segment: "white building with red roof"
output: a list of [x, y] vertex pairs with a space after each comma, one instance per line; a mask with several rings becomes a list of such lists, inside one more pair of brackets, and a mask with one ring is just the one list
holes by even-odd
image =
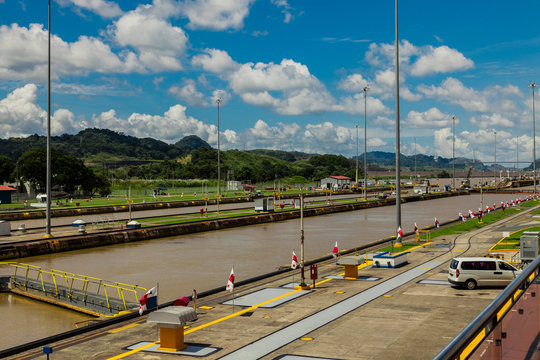
[[324, 188], [333, 190], [337, 190], [346, 189], [350, 188], [352, 178], [345, 176], [329, 176], [329, 177], [321, 179], [321, 188]]

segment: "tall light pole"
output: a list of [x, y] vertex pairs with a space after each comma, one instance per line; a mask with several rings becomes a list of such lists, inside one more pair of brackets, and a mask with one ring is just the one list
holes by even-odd
[[[400, 129], [399, 96], [399, 47], [398, 24], [398, 0], [395, 0], [395, 77], [396, 88], [395, 91], [395, 97], [396, 129], [396, 232], [401, 226], [401, 200], [400, 177]], [[398, 237], [395, 244], [402, 245], [402, 239]]]
[[217, 186], [218, 202], [219, 204], [219, 199], [221, 195], [220, 171], [220, 134], [219, 115], [219, 111], [220, 105], [222, 101], [221, 98], [217, 98], [219, 99], [216, 99], [217, 107], [217, 130], [218, 150], [218, 182]]
[[51, 166], [51, 116], [50, 118], [51, 110], [51, 1], [49, 0], [48, 3], [48, 88], [47, 111], [47, 134], [46, 157], [47, 157], [46, 164], [46, 232], [45, 237], [52, 237], [51, 230], [51, 189], [52, 185]]
[[516, 136], [516, 179], [520, 180], [519, 179], [519, 136]]
[[305, 282], [305, 276], [304, 272], [305, 268], [304, 263], [304, 227], [303, 218], [304, 200], [303, 193], [301, 193], [300, 196], [300, 214], [301, 222], [300, 220], [301, 230], [301, 281], [298, 287], [301, 289], [305, 290], [309, 289]]
[[452, 128], [453, 138], [453, 190], [457, 189], [456, 188], [455, 185], [455, 117], [456, 119], [455, 115], [452, 116], [453, 124]]
[[416, 160], [417, 152], [417, 148], [416, 137], [414, 137], [414, 155], [415, 153], [414, 160], [415, 182], [416, 184], [416, 179], [418, 178], [417, 171], [417, 158]]
[[536, 181], [536, 153], [535, 132], [535, 104], [534, 95], [535, 89], [538, 85], [538, 84], [531, 82], [528, 86], [532, 88], [532, 94], [533, 116], [533, 167], [533, 172], [534, 192], [535, 198], [537, 194]]
[[358, 177], [359, 159], [359, 139], [358, 128], [359, 128], [358, 124], [355, 125], [356, 131], [356, 180], [355, 178], [356, 183], [356, 187], [358, 190]]
[[364, 161], [364, 200], [368, 201], [367, 200], [367, 92], [370, 88], [366, 86], [364, 88], [363, 87], [365, 104], [364, 109]]
[[497, 164], [496, 157], [496, 143], [497, 145], [496, 136], [496, 130], [494, 130], [494, 181], [495, 187], [497, 187], [496, 184]]

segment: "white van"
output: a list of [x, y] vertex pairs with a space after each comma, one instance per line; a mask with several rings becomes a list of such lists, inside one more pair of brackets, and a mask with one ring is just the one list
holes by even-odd
[[476, 257], [460, 257], [452, 259], [449, 269], [448, 281], [452, 284], [462, 286], [470, 290], [474, 289], [478, 286], [505, 286], [512, 282], [521, 271], [504, 261], [496, 258]]

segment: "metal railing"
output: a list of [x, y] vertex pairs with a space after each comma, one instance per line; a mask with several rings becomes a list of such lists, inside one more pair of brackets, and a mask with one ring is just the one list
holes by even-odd
[[[521, 274], [510, 284], [506, 287], [504, 291], [496, 297], [490, 305], [485, 309], [463, 330], [432, 359], [437, 360], [453, 360], [457, 359], [462, 360], [474, 358], [483, 358], [475, 353], [487, 340], [491, 343], [483, 348], [491, 345], [500, 347], [503, 341], [508, 335], [508, 330], [502, 333], [500, 325], [513, 308], [525, 294], [528, 294], [527, 290], [532, 286], [533, 288], [529, 295], [537, 302], [537, 296], [535, 288], [539, 285], [534, 282], [538, 279], [540, 268], [540, 255], [523, 270]], [[490, 351], [491, 356], [490, 359], [504, 359], [502, 351]], [[496, 329], [498, 332], [496, 338], [490, 336]], [[540, 324], [537, 323], [535, 337], [540, 329]], [[518, 313], [523, 315], [523, 309], [519, 309]]]
[[[131, 285], [118, 282], [111, 282], [99, 278], [77, 274], [55, 269], [46, 270], [39, 266], [29, 264], [9, 262], [5, 264], [15, 268], [12, 279], [14, 285], [20, 287], [27, 288], [30, 282], [38, 282], [41, 288], [40, 291], [47, 295], [59, 296], [61, 290], [65, 291], [65, 298], [72, 299], [75, 293], [82, 296], [82, 302], [85, 303], [89, 295], [102, 295], [106, 300], [107, 308], [111, 310], [111, 299], [118, 299], [123, 305], [123, 310], [128, 310], [128, 304], [127, 296], [133, 296], [133, 302], [138, 304], [139, 300], [137, 290], [147, 291], [147, 289], [136, 285]], [[59, 282], [65, 282], [65, 285], [60, 285]], [[117, 298], [111, 295], [117, 293]], [[17, 276], [19, 271], [23, 273]], [[102, 290], [103, 295], [99, 294]]]

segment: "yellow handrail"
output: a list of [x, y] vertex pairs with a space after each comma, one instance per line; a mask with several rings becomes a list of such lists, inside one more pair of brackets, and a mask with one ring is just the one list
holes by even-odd
[[66, 281], [66, 286], [68, 289], [68, 298], [72, 298], [74, 288], [78, 282], [81, 282], [81, 290], [83, 294], [82, 302], [86, 302], [90, 284], [93, 284], [97, 286], [96, 294], [98, 294], [103, 286], [108, 309], [111, 308], [109, 293], [107, 291], [107, 287], [116, 289], [118, 296], [118, 300], [121, 300], [125, 311], [127, 308], [127, 304], [125, 292], [133, 293], [136, 303], [138, 300], [137, 290], [147, 291], [147, 289], [136, 285], [132, 285], [119, 282], [108, 282], [99, 278], [53, 269], [49, 270], [45, 270], [38, 266], [29, 264], [10, 262], [1, 262], [0, 265], [8, 265], [14, 267], [14, 280], [18, 269], [25, 270], [24, 283], [22, 286], [27, 287], [29, 276], [31, 271], [36, 271], [37, 275], [36, 280], [40, 281], [43, 293], [46, 293], [45, 281], [45, 276], [50, 276], [54, 285], [55, 295], [59, 296], [59, 289], [57, 281], [57, 277], [62, 278]]

